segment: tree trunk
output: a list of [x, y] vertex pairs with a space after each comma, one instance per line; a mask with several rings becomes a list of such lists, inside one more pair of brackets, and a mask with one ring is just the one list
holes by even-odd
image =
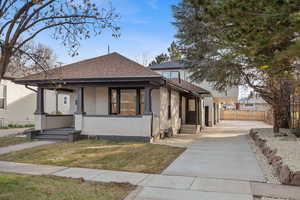
[[272, 106], [273, 110], [274, 122], [273, 129], [276, 137], [276, 135], [278, 135], [280, 127], [281, 128], [287, 128], [287, 129], [291, 127], [291, 112], [290, 106], [291, 102], [290, 98], [292, 93], [292, 88], [288, 80], [284, 79], [279, 81], [279, 89], [274, 92], [273, 104]]
[[274, 122], [273, 127], [273, 131], [275, 135], [279, 133], [280, 123], [280, 118], [278, 110], [278, 105], [273, 105], [273, 124]]
[[4, 75], [9, 64], [10, 63], [11, 53], [9, 50], [6, 50], [2, 49], [0, 59], [0, 82], [3, 79]]

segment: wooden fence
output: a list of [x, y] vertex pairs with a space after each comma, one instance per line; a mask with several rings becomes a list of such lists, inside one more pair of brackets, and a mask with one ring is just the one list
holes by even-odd
[[222, 110], [221, 113], [221, 120], [243, 120], [260, 121], [264, 121], [268, 123], [272, 123], [272, 115], [270, 111], [261, 111], [243, 110]]

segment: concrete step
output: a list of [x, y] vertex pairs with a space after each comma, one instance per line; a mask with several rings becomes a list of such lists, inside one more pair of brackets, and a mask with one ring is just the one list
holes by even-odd
[[71, 129], [53, 129], [51, 130], [46, 130], [42, 132], [40, 131], [33, 131], [28, 133], [27, 137], [31, 139], [45, 140], [64, 141], [75, 141], [81, 138], [80, 131], [76, 131]]
[[194, 128], [189, 128], [181, 127], [181, 130], [185, 130], [196, 131], [198, 129]]
[[68, 135], [60, 135], [44, 134], [36, 134], [38, 135], [34, 135], [32, 138], [32, 139], [45, 140], [53, 140], [58, 141], [56, 140], [61, 141], [68, 141]]
[[195, 130], [189, 129], [180, 129], [180, 133], [183, 133], [192, 134], [196, 133], [196, 128]]

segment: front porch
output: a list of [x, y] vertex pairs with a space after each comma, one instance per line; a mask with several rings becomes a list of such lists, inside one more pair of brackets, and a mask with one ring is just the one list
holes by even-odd
[[[108, 139], [130, 139], [144, 141], [149, 141], [167, 130], [171, 129], [172, 133], [171, 135], [179, 133], [199, 133], [203, 123], [203, 101], [201, 97], [170, 87], [160, 87], [157, 85], [136, 85], [130, 85], [128, 82], [126, 87], [117, 86], [113, 84], [107, 85], [87, 85], [84, 87], [76, 87], [71, 84], [58, 89], [53, 87], [40, 86], [37, 91], [37, 106], [35, 114], [35, 130], [28, 136], [32, 138], [43, 139], [63, 139], [71, 141], [86, 137], [94, 137]], [[53, 90], [68, 91], [70, 95], [70, 107], [69, 114], [53, 115], [45, 112], [45, 105], [48, 101], [45, 98], [45, 90]]]
[[[159, 90], [158, 85], [131, 85], [129, 83], [121, 85], [127, 85], [126, 88], [111, 84], [107, 87], [100, 84], [94, 85], [87, 85], [83, 87], [77, 87], [72, 84], [58, 89], [53, 87], [45, 86], [39, 86], [37, 92], [37, 106], [35, 114], [35, 131], [31, 132], [28, 137], [40, 139], [63, 139], [71, 141], [84, 137], [97, 137], [110, 139], [123, 137], [127, 139], [130, 138], [136, 140], [149, 141], [153, 135], [154, 131], [158, 131], [154, 114], [152, 111], [152, 101], [156, 102], [159, 94], [154, 90]], [[70, 114], [53, 115], [45, 112], [45, 105], [47, 102], [45, 95], [45, 90], [55, 90], [68, 91], [70, 94]], [[159, 110], [159, 105], [155, 105], [156, 110]]]

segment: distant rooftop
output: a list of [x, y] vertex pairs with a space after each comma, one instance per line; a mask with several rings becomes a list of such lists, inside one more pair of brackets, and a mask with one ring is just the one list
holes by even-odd
[[167, 62], [166, 62], [159, 64], [152, 65], [147, 68], [154, 70], [171, 69], [179, 69], [184, 68], [184, 64], [182, 62], [178, 61], [169, 61]]

